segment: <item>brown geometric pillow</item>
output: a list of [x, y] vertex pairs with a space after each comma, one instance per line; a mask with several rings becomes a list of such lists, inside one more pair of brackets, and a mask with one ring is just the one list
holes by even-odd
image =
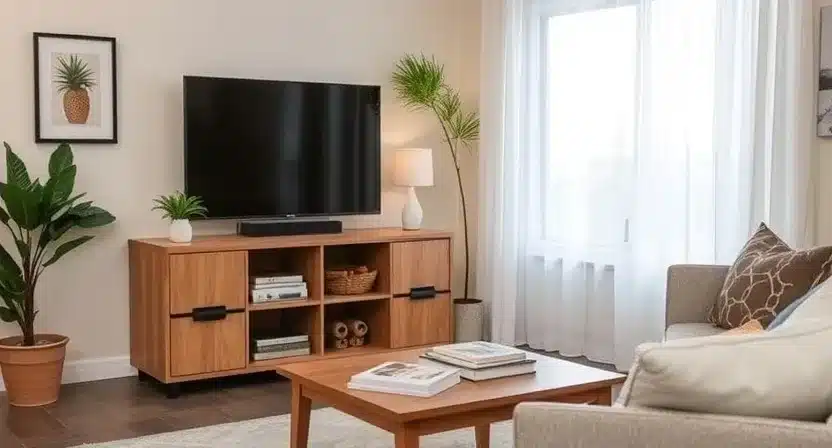
[[709, 322], [722, 328], [729, 329], [738, 327], [750, 320], [757, 320], [766, 328], [775, 316], [790, 304], [804, 295], [813, 287], [827, 279], [832, 271], [832, 247], [828, 246], [804, 250], [793, 250], [763, 223], [757, 231], [746, 244], [730, 269], [716, 303], [710, 312]]

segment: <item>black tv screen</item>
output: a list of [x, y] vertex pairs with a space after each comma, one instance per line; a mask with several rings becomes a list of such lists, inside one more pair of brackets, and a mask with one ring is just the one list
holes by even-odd
[[376, 86], [199, 77], [185, 76], [184, 81], [185, 154], [185, 189], [187, 194], [200, 196], [208, 210], [208, 218], [277, 217], [319, 215], [378, 214], [381, 208], [380, 125], [380, 88]]

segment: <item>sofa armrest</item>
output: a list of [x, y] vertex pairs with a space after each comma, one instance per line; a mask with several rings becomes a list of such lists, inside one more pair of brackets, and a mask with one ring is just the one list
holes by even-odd
[[666, 327], [678, 323], [706, 323], [710, 308], [715, 304], [730, 267], [721, 265], [673, 265], [668, 268], [666, 299]]
[[771, 447], [786, 448], [819, 448], [832, 446], [832, 427], [821, 423], [803, 422], [730, 416], [642, 410], [628, 408], [546, 403], [524, 403], [515, 409], [514, 424], [515, 448], [569, 448], [573, 447], [590, 448], [712, 448], [716, 447], [749, 448]]

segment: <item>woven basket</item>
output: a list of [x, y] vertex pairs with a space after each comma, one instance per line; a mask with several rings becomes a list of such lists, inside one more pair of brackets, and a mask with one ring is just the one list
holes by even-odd
[[339, 271], [325, 271], [325, 289], [327, 294], [342, 295], [346, 295], [363, 294], [369, 292], [373, 287], [378, 274], [378, 270], [373, 270], [366, 273], [354, 273], [350, 275], [343, 270]]

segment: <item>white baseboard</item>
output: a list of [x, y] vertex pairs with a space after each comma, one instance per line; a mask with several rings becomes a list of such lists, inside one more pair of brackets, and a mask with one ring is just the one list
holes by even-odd
[[[98, 358], [72, 361], [65, 363], [62, 379], [62, 384], [67, 384], [133, 376], [137, 375], [136, 369], [131, 366], [129, 360], [129, 356], [119, 356], [117, 357]], [[0, 391], [5, 390], [4, 384], [0, 381]]]

